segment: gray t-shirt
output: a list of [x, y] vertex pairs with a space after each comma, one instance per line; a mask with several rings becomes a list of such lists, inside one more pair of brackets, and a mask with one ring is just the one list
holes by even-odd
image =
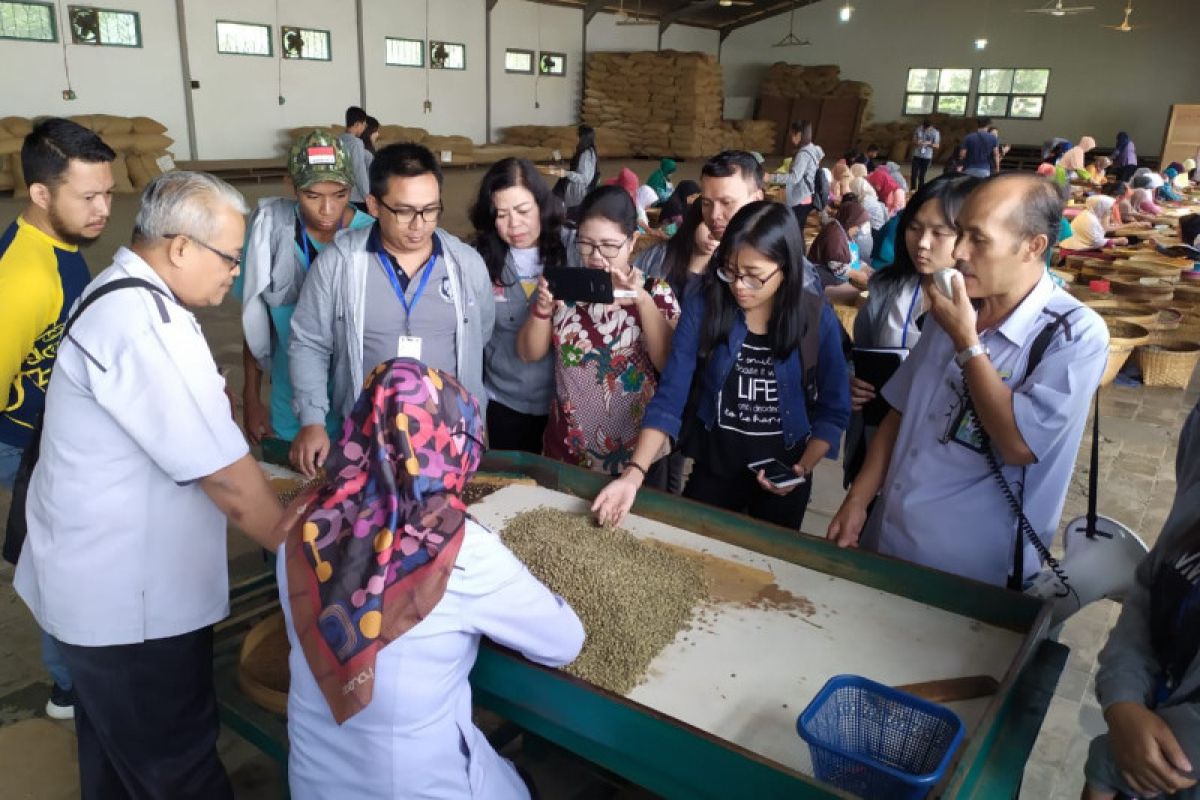
[[[420, 360], [430, 366], [456, 376], [457, 368], [456, 312], [444, 257], [438, 255], [432, 266], [426, 265], [413, 275], [405, 292], [405, 297], [411, 308], [411, 316], [407, 315], [377, 256], [372, 252], [372, 263], [366, 278], [363, 342], [363, 374], [368, 375], [380, 363], [397, 357], [400, 337], [407, 335], [421, 338]], [[425, 269], [433, 269], [424, 291], [413, 305]]]

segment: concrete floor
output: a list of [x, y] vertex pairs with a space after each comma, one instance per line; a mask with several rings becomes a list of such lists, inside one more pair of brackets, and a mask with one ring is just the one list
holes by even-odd
[[[1102, 392], [1101, 512], [1125, 522], [1151, 542], [1156, 538], [1169, 509], [1175, 488], [1173, 467], [1176, 439], [1184, 417], [1200, 397], [1200, 387], [1195, 379], [1188, 391], [1111, 387]], [[1103, 601], [1089, 607], [1066, 623], [1060, 638], [1072, 652], [1026, 772], [1022, 797], [1034, 800], [1074, 800], [1082, 784], [1082, 765], [1090, 739], [1105, 729], [1094, 695], [1095, 658], [1120, 607]], [[11, 586], [12, 567], [0, 565], [0, 727], [41, 715], [48, 689], [41, 666], [36, 626]], [[235, 735], [225, 730], [220, 742], [220, 751], [241, 798], [279, 797], [279, 778], [272, 763]], [[554, 756], [535, 773], [546, 798], [631, 796], [565, 756]], [[221, 306], [197, 313], [219, 364], [228, 368], [232, 386], [240, 397], [241, 359], [239, 309], [229, 297]], [[64, 764], [17, 786], [7, 771], [0, 772], [0, 797], [51, 798], [76, 796], [78, 786], [73, 764]], [[468, 232], [467, 213], [483, 169], [449, 170], [445, 182], [445, 228], [461, 236]], [[116, 248], [127, 241], [137, 205], [136, 196], [117, 196], [107, 233], [86, 253], [94, 274], [105, 267]], [[837, 509], [842, 497], [840, 464], [826, 463], [818, 469], [806, 529], [823, 530], [823, 520]], [[231, 579], [236, 580], [262, 570], [258, 552], [244, 537], [230, 534]], [[1086, 510], [1089, 434], [1084, 441], [1063, 518], [1072, 519]], [[627, 164], [644, 179], [657, 167], [654, 161], [601, 163], [602, 175], [610, 177]], [[252, 205], [260, 198], [281, 193], [281, 184], [239, 185]], [[22, 202], [0, 197], [0, 219], [5, 225], [21, 210]], [[700, 161], [681, 164], [677, 179], [698, 177]], [[8, 496], [0, 489], [0, 515], [7, 514]], [[72, 739], [70, 722], [58, 725]]]

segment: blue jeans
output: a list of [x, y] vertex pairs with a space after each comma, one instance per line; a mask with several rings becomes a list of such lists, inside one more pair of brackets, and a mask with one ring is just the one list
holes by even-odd
[[[72, 680], [55, 640], [43, 630], [41, 634], [42, 656], [44, 666], [56, 684], [67, 691], [72, 688]], [[23, 450], [7, 443], [0, 442], [0, 486], [8, 490], [12, 488]]]
[[11, 491], [23, 451], [23, 449], [0, 441], [0, 486]]
[[990, 168], [985, 167], [983, 168], [967, 168], [963, 170], [965, 174], [976, 177], [985, 179], [991, 176], [991, 172]]

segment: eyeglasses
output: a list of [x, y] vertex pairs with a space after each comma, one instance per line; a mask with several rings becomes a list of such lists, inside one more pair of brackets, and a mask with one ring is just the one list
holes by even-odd
[[631, 237], [627, 237], [624, 240], [616, 244], [609, 242], [594, 243], [578, 239], [576, 241], [576, 248], [582, 257], [587, 258], [597, 252], [605, 259], [611, 259], [617, 257], [624, 246], [629, 242]]
[[403, 206], [398, 208], [394, 208], [388, 205], [381, 199], [377, 197], [376, 200], [378, 204], [392, 214], [398, 223], [405, 226], [411, 226], [415, 220], [420, 219], [421, 224], [436, 223], [444, 209], [443, 205], [439, 204], [419, 209]]
[[717, 277], [724, 282], [728, 284], [735, 285], [740, 282], [747, 288], [751, 290], [757, 290], [762, 288], [776, 274], [781, 271], [778, 267], [768, 275], [762, 278], [739, 273], [727, 267], [721, 267], [716, 270]]
[[232, 255], [224, 252], [200, 240], [186, 234], [164, 234], [163, 239], [172, 239], [182, 237], [198, 245], [216, 255], [230, 265], [231, 271], [240, 267], [244, 257], [240, 255]]

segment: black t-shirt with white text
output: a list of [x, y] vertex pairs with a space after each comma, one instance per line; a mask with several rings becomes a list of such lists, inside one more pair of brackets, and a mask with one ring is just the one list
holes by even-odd
[[704, 460], [707, 470], [716, 474], [740, 477], [748, 476], [747, 465], [764, 459], [777, 458], [788, 464], [796, 463], [803, 451], [799, 445], [789, 450], [785, 447], [778, 389], [771, 350], [767, 336], [748, 332], [745, 340], [718, 396], [716, 421], [711, 431], [707, 432], [707, 441], [695, 455]]

